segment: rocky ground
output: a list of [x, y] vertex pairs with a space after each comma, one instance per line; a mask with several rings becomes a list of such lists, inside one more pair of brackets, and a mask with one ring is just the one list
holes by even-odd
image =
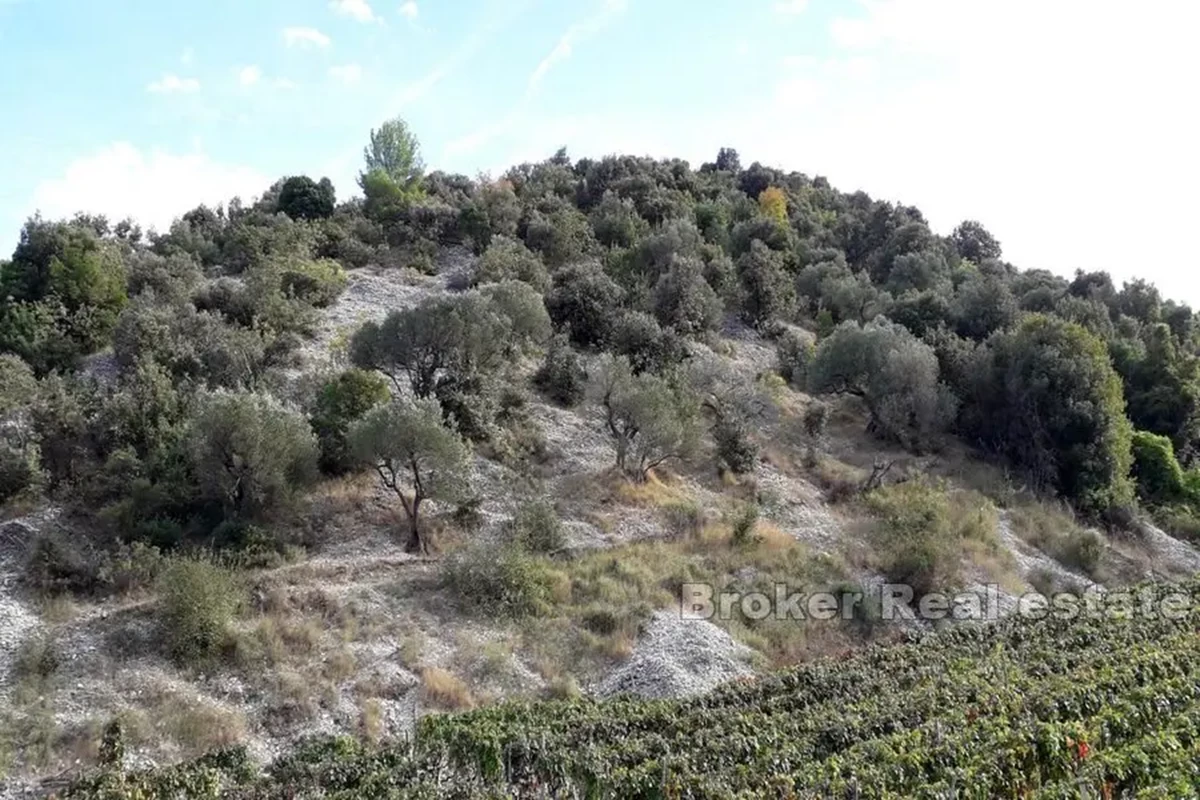
[[[326, 487], [311, 501], [306, 525], [321, 529], [304, 558], [253, 575], [250, 608], [242, 617], [232, 668], [180, 670], [162, 652], [150, 597], [138, 596], [49, 607], [25, 593], [19, 579], [29, 543], [37, 532], [62, 523], [51, 508], [0, 525], [0, 708], [17, 705], [17, 662], [43, 641], [54, 651], [52, 676], [33, 688], [38, 715], [27, 735], [56, 742], [57, 761], [26, 772], [69, 772], [94, 756], [95, 731], [106, 720], [120, 714], [131, 731], [130, 759], [135, 763], [163, 763], [231, 742], [244, 742], [264, 762], [302, 735], [350, 731], [371, 736], [402, 736], [422, 713], [475, 706], [506, 697], [534, 697], [561, 689], [562, 677], [546, 663], [537, 638], [555, 633], [462, 614], [437, 581], [437, 564], [405, 553], [394, 535], [397, 519], [391, 497], [368, 476]], [[495, 536], [525, 494], [542, 493], [555, 499], [572, 549], [585, 551], [664, 537], [668, 532], [653, 504], [615, 497], [609, 489], [610, 446], [592, 412], [564, 410], [533, 397], [526, 407], [545, 444], [546, 460], [531, 478], [477, 455], [473, 477], [483, 499], [477, 536]], [[581, 688], [600, 697], [629, 692], [652, 697], [688, 696], [753, 673], [762, 658], [715, 624], [663, 608], [651, 614], [629, 649], [575, 666]], [[788, 450], [786, 420], [764, 420], [766, 446], [753, 486], [728, 486], [706, 469], [681, 470], [670, 491], [685, 495], [715, 517], [738, 492], [754, 492], [767, 522], [817, 555], [840, 560], [859, 546], [855, 522], [797, 467], [798, 451]], [[435, 278], [399, 270], [364, 269], [352, 272], [346, 293], [325, 315], [293, 380], [336, 359], [352, 328], [445, 289], [452, 274], [463, 270], [470, 256], [450, 251]], [[1150, 527], [1142, 538], [1110, 547], [1130, 572], [1169, 574], [1200, 570], [1200, 553]], [[1026, 588], [1036, 572], [1086, 587], [1091, 582], [1018, 537], [1002, 515], [999, 535], [1014, 564], [1009, 590]], [[774, 366], [773, 349], [754, 333], [731, 321], [716, 348], [697, 357], [725, 359], [749, 382]], [[868, 470], [878, 459], [914, 460], [871, 445], [852, 416], [835, 425], [825, 447], [848, 465]], [[0, 786], [0, 797], [16, 797], [30, 785], [30, 773]], [[967, 481], [959, 467], [922, 462], [921, 467]], [[849, 571], [865, 586], [879, 579], [850, 559]], [[60, 746], [74, 737], [80, 742], [76, 751]], [[784, 404], [806, 401], [789, 391]]]

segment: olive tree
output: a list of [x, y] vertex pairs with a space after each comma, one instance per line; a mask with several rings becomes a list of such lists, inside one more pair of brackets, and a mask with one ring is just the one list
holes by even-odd
[[613, 440], [617, 468], [637, 482], [644, 481], [652, 469], [670, 460], [686, 458], [694, 450], [699, 434], [699, 408], [695, 396], [681, 383], [650, 373], [635, 374], [626, 358], [604, 355], [596, 369], [591, 391], [600, 409], [605, 429]]
[[454, 502], [464, 499], [469, 491], [470, 448], [459, 435], [443, 426], [441, 410], [435, 401], [398, 399], [386, 405], [376, 407], [350, 428], [348, 439], [351, 450], [360, 461], [374, 468], [385, 486], [397, 495], [408, 522], [407, 549], [411, 552], [428, 552], [428, 542], [421, 530], [421, 509], [425, 501]]
[[266, 514], [290, 498], [296, 490], [315, 479], [318, 449], [316, 440], [305, 418], [266, 395], [222, 392], [201, 394], [189, 422], [187, 452], [201, 498], [220, 505], [228, 518], [241, 519]]
[[919, 450], [933, 433], [946, 427], [953, 421], [957, 402], [951, 391], [939, 381], [938, 361], [933, 350], [900, 325], [880, 318], [861, 326], [852, 320], [842, 323], [818, 347], [808, 371], [809, 388], [812, 393], [846, 393], [861, 397], [870, 412], [869, 430]]

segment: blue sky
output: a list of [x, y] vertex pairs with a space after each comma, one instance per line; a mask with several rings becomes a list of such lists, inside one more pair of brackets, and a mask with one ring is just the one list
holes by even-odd
[[620, 152], [710, 160], [721, 145], [735, 146], [744, 158], [829, 177], [837, 187], [918, 205], [941, 233], [964, 218], [978, 218], [994, 232], [1015, 264], [1069, 273], [1078, 267], [1151, 278], [1169, 295], [1200, 304], [1200, 265], [1189, 241], [1198, 224], [1200, 111], [1194, 98], [1200, 55], [1190, 39], [1200, 22], [1196, 4], [1164, 0], [706, 0], [220, 0], [193, 4], [125, 0], [0, 0], [0, 153], [0, 252], [10, 252], [24, 218], [35, 210], [58, 217], [82, 210], [132, 216], [159, 228], [195, 204], [256, 195], [282, 174], [329, 175], [343, 197], [351, 193], [368, 129], [390, 116], [402, 114], [420, 136], [428, 166], [472, 174], [545, 157], [564, 144], [574, 157]]

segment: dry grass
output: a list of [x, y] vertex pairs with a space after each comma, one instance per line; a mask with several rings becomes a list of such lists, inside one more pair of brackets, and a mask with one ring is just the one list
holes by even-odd
[[645, 481], [634, 482], [614, 473], [609, 475], [611, 497], [619, 503], [644, 507], [663, 508], [673, 504], [690, 501], [692, 498], [686, 487], [677, 478], [664, 468], [650, 473]]
[[458, 711], [473, 708], [475, 703], [467, 684], [449, 671], [436, 667], [426, 667], [421, 674], [421, 695], [423, 702], [442, 709]]

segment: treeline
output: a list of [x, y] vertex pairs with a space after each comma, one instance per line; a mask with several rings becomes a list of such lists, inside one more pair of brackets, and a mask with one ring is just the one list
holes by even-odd
[[[1140, 499], [1177, 533], [1190, 534], [1200, 502], [1197, 327], [1192, 311], [1138, 280], [1117, 288], [1106, 273], [1079, 273], [1072, 279], [1014, 268], [982, 224], [966, 221], [945, 237], [934, 234], [918, 209], [836, 191], [822, 178], [741, 163], [732, 149], [696, 169], [683, 161], [618, 156], [572, 161], [563, 150], [545, 162], [515, 166], [497, 180], [425, 171], [415, 136], [396, 119], [371, 134], [360, 182], [364, 198], [338, 203], [328, 179], [283, 178], [253, 203], [190, 210], [164, 232], [146, 236], [135, 224], [82, 215], [68, 221], [28, 220], [11, 260], [0, 264], [0, 418], [0, 503], [40, 492], [70, 498], [114, 535], [170, 546], [189, 537], [242, 542], [317, 476], [371, 466], [396, 493], [411, 523], [410, 544], [419, 548], [421, 500], [469, 501], [468, 489], [427, 478], [455, 473], [472, 441], [498, 451], [537, 449], [514, 431], [523, 401], [512, 371], [520, 356], [541, 354], [533, 386], [557, 402], [598, 404], [619, 465], [635, 480], [663, 461], [688, 455], [699, 438], [711, 434], [725, 468], [753, 469], [755, 421], [763, 406], [747, 387], [689, 359], [692, 341], [709, 341], [733, 314], [776, 340], [784, 378], [814, 393], [847, 393], [863, 398], [873, 433], [921, 452], [955, 434], [1021, 470], [1037, 488], [1063, 495], [1087, 515], [1126, 519]], [[338, 298], [349, 270], [370, 264], [435, 272], [442, 247], [463, 246], [479, 256], [471, 273], [454, 278], [452, 293], [362, 327], [349, 342], [350, 369], [297, 387], [279, 378], [313, 330], [319, 309]], [[117, 374], [99, 381], [90, 355], [110, 347]], [[587, 375], [579, 351], [607, 352]]]

